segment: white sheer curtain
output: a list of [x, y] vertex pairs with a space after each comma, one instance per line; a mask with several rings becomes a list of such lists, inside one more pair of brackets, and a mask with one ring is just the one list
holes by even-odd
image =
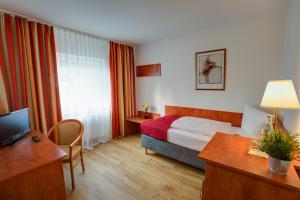
[[109, 58], [109, 42], [103, 39], [64, 29], [55, 27], [55, 34], [59, 82], [61, 102], [63, 117], [64, 119], [73, 118], [81, 120], [85, 127], [83, 144], [85, 149], [89, 150], [94, 146], [100, 143], [104, 143], [111, 139], [111, 105], [110, 82], [109, 66], [108, 62]]

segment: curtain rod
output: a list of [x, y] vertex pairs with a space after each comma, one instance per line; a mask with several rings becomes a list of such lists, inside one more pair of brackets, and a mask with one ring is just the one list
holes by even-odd
[[64, 29], [75, 32], [82, 34], [84, 34], [88, 35], [92, 37], [100, 38], [106, 40], [129, 46], [134, 47], [135, 45], [127, 43], [122, 42], [115, 40], [104, 38], [99, 36], [84, 32], [79, 31], [74, 29], [61, 26], [59, 26], [37, 19], [30, 17], [17, 13], [0, 8], [0, 12], [6, 13], [11, 15], [16, 16], [22, 17], [28, 19], [30, 21], [36, 22], [50, 26], [56, 27]]

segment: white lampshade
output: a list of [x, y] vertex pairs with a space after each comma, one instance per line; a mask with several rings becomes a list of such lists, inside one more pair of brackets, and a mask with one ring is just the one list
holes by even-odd
[[276, 80], [274, 81], [269, 81], [266, 87], [263, 98], [262, 97], [261, 105], [262, 107], [277, 108], [281, 108], [290, 109], [299, 108], [299, 103], [292, 80]]

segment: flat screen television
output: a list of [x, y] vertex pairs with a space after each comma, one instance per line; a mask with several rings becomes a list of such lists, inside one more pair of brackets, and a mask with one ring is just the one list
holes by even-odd
[[30, 128], [29, 109], [28, 108], [19, 110], [3, 115], [0, 116], [0, 147], [11, 145], [13, 144], [24, 137], [29, 133], [31, 129]]

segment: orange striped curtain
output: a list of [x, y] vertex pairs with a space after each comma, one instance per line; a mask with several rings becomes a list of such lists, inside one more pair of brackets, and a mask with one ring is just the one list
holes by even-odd
[[125, 135], [124, 130], [124, 122], [126, 118], [135, 116], [136, 112], [136, 105], [135, 82], [135, 75], [134, 56], [134, 52], [133, 47], [121, 44], [110, 42], [110, 67], [111, 87], [112, 109], [112, 134], [114, 138]]
[[61, 119], [61, 111], [59, 97], [55, 48], [53, 27], [46, 25], [30, 21], [20, 17], [2, 13], [0, 13], [0, 69], [1, 67], [0, 84], [1, 93], [0, 96], [0, 112], [5, 113], [27, 107], [31, 108], [30, 109], [31, 128], [39, 130], [44, 133]]

